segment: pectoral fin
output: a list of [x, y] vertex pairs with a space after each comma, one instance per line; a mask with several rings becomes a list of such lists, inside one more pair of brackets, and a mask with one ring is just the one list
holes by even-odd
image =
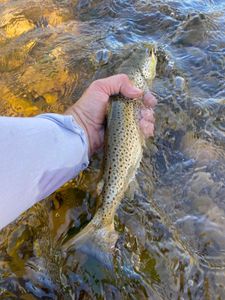
[[133, 180], [132, 180], [128, 187], [128, 188], [125, 193], [125, 197], [127, 197], [129, 199], [133, 200], [134, 198], [135, 192], [137, 191], [139, 187], [138, 183], [135, 179]]
[[96, 190], [97, 196], [101, 196], [100, 195], [103, 189], [104, 184], [104, 180], [102, 179], [98, 182]]

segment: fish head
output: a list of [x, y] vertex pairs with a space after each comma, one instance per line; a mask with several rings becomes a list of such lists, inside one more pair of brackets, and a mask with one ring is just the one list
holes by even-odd
[[155, 54], [155, 49], [153, 45], [144, 45], [141, 47], [139, 47], [132, 50], [132, 51], [124, 62], [119, 68], [119, 72], [127, 74], [132, 81], [133, 81], [134, 85], [143, 90], [146, 91], [148, 90], [152, 83], [152, 82], [156, 75], [156, 72], [157, 58]]
[[149, 83], [155, 78], [156, 74], [157, 57], [156, 57], [154, 48], [150, 46], [146, 46], [145, 51], [143, 51], [143, 54], [140, 61], [139, 69], [144, 79]]

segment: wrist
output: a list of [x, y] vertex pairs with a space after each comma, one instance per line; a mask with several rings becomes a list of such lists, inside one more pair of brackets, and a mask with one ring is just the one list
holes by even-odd
[[80, 116], [82, 113], [74, 107], [71, 107], [65, 111], [64, 114], [67, 115], [72, 115], [74, 122], [78, 124], [83, 130], [86, 136], [86, 137], [88, 144], [88, 154], [89, 160], [92, 154], [91, 140], [90, 137], [88, 130], [85, 124]]

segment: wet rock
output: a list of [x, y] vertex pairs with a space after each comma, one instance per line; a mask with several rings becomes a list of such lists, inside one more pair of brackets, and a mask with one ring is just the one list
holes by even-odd
[[111, 52], [107, 49], [102, 49], [98, 51], [97, 51], [95, 55], [95, 61], [98, 66], [101, 66], [107, 64], [111, 56]]
[[175, 86], [176, 89], [180, 91], [183, 91], [185, 87], [185, 80], [184, 78], [180, 76], [176, 76], [174, 80]]

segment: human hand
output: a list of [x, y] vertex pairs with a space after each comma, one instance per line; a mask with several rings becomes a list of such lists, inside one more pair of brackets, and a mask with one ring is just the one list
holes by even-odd
[[104, 139], [104, 123], [107, 112], [109, 101], [109, 96], [121, 93], [123, 95], [130, 98], [134, 98], [143, 97], [143, 101], [145, 106], [141, 111], [140, 122], [139, 120], [140, 127], [145, 137], [153, 136], [154, 130], [154, 122], [155, 122], [153, 109], [157, 103], [156, 98], [149, 92], [143, 96], [143, 91], [133, 86], [127, 75], [123, 74], [120, 74], [97, 80], [92, 83], [76, 103], [66, 110], [65, 114], [73, 115], [78, 124], [84, 129], [88, 137], [89, 143], [89, 156], [95, 153], [102, 146]]

